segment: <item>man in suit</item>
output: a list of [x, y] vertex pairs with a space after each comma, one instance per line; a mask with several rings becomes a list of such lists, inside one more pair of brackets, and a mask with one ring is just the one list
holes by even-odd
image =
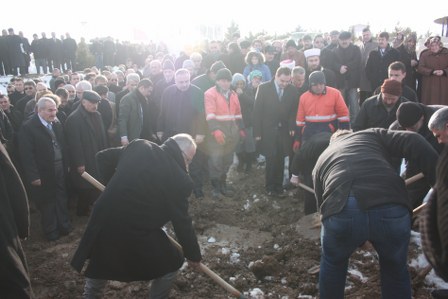
[[298, 92], [296, 88], [290, 84], [291, 78], [291, 70], [287, 67], [280, 67], [277, 71], [274, 79], [259, 86], [256, 95], [254, 111], [254, 135], [259, 144], [260, 153], [266, 157], [266, 179], [265, 184], [266, 192], [271, 196], [283, 196], [283, 180], [284, 160], [285, 156], [290, 156], [292, 162], [292, 145], [295, 126], [295, 118], [297, 111]]
[[68, 167], [66, 158], [62, 125], [56, 117], [57, 110], [55, 101], [48, 97], [43, 97], [36, 103], [37, 112], [33, 117], [24, 123], [19, 134], [19, 148], [21, 161], [25, 172], [26, 177], [31, 185], [31, 191], [32, 197], [41, 213], [42, 229], [47, 239], [51, 241], [56, 240], [62, 235], [67, 235], [72, 229], [69, 218], [67, 206], [66, 182], [65, 179]]

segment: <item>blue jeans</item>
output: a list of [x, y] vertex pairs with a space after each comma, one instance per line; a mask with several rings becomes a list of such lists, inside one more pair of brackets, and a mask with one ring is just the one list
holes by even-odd
[[[172, 284], [177, 273], [177, 271], [166, 274], [159, 278], [155, 279], [151, 281], [151, 287], [149, 291], [149, 299], [164, 299], [168, 298], [168, 297]], [[86, 278], [86, 282], [84, 288], [83, 299], [99, 299], [103, 298], [104, 289], [107, 283], [107, 280], [98, 279]]]
[[354, 251], [366, 241], [370, 241], [376, 250], [379, 256], [382, 298], [411, 298], [411, 290], [410, 277], [408, 272], [407, 257], [411, 226], [410, 213], [406, 207], [393, 204], [379, 206], [365, 211], [360, 209], [355, 198], [350, 196], [343, 210], [338, 214], [329, 217], [323, 221], [321, 236], [322, 249], [320, 265], [319, 290], [321, 299], [331, 298], [333, 299], [344, 298], [344, 292], [349, 258]]

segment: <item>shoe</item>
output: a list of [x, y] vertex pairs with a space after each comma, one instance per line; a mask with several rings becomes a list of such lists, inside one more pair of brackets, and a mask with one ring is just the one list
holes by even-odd
[[211, 181], [212, 185], [212, 197], [215, 199], [221, 199], [222, 197], [221, 189], [221, 185], [220, 181], [216, 179], [212, 179]]

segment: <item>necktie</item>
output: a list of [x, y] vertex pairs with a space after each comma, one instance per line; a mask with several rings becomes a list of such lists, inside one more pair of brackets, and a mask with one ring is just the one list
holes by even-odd
[[283, 94], [283, 90], [284, 89], [280, 88], [278, 90], [278, 97], [280, 101], [281, 101]]

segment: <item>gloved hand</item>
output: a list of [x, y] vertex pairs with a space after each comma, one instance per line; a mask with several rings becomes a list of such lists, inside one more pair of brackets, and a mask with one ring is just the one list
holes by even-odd
[[241, 138], [241, 139], [245, 139], [246, 137], [246, 133], [244, 129], [241, 129], [239, 132], [239, 134]]
[[163, 134], [164, 133], [160, 131], [156, 133], [158, 138], [160, 139], [158, 140], [162, 140]]
[[301, 144], [300, 141], [296, 140], [295, 140], [293, 144], [293, 151], [296, 152], [300, 149]]
[[212, 132], [213, 135], [217, 143], [221, 145], [225, 144], [225, 137], [224, 133], [220, 130], [216, 130]]
[[298, 186], [300, 182], [300, 181], [299, 177], [293, 174], [291, 177], [290, 182], [292, 184], [295, 186]]

